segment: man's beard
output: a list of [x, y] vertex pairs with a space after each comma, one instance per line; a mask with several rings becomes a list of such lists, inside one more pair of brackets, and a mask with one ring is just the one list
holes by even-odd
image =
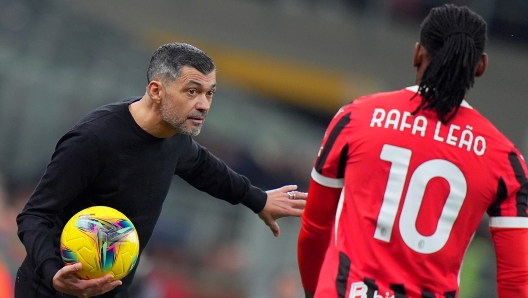
[[202, 124], [198, 125], [186, 125], [186, 121], [187, 121], [189, 117], [201, 117], [205, 119], [206, 113], [201, 112], [197, 111], [190, 115], [183, 115], [179, 113], [172, 105], [170, 101], [162, 101], [160, 109], [162, 120], [166, 122], [176, 129], [178, 134], [179, 133], [192, 136], [197, 136], [201, 130]]

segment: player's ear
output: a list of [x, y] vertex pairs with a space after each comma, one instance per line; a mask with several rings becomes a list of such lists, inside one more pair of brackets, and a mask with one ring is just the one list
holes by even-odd
[[154, 103], [159, 104], [161, 103], [162, 93], [164, 92], [163, 90], [163, 86], [161, 82], [154, 80], [153, 80], [148, 84], [147, 89], [147, 93]]
[[423, 53], [421, 44], [417, 42], [415, 45], [413, 55], [413, 65], [415, 68], [419, 68], [423, 61]]
[[488, 61], [488, 56], [485, 52], [484, 54], [482, 54], [476, 69], [475, 76], [478, 77], [482, 76], [484, 73], [487, 67]]
[[415, 67], [416, 71], [416, 84], [419, 84], [426, 69], [430, 61], [429, 55], [426, 49], [420, 43], [416, 43], [414, 50], [413, 57], [413, 66]]

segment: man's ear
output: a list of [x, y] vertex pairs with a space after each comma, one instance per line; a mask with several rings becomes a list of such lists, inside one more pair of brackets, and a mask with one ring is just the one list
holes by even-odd
[[161, 103], [162, 93], [164, 92], [162, 83], [158, 81], [153, 80], [148, 84], [147, 89], [147, 93], [154, 103], [159, 104]]
[[413, 66], [416, 68], [420, 68], [421, 65], [423, 61], [423, 53], [421, 44], [417, 42], [415, 45], [413, 55]]
[[426, 69], [430, 62], [430, 58], [428, 53], [426, 49], [420, 43], [416, 43], [414, 50], [413, 57], [413, 65], [416, 69], [416, 84], [419, 84], [421, 80]]
[[488, 55], [484, 53], [485, 54], [482, 54], [479, 62], [476, 69], [475, 76], [475, 77], [479, 77], [483, 75], [484, 74], [488, 64]]

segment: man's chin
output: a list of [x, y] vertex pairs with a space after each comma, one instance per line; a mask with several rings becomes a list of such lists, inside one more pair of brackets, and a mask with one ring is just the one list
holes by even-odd
[[180, 130], [180, 133], [185, 135], [189, 135], [194, 137], [198, 135], [199, 135], [199, 134], [201, 130], [201, 128], [197, 129], [188, 129]]

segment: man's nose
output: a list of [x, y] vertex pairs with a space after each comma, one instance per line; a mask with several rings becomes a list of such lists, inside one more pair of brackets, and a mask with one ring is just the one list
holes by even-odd
[[196, 109], [208, 111], [211, 105], [211, 103], [210, 101], [205, 94], [199, 97], [197, 102], [196, 105]]

